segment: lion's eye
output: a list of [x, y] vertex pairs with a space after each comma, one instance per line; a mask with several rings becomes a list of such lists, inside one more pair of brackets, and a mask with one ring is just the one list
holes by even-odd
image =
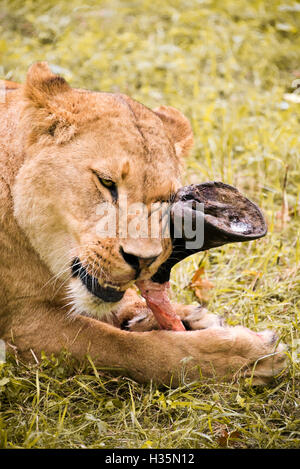
[[103, 186], [109, 190], [114, 201], [116, 201], [118, 198], [118, 192], [116, 183], [110, 179], [104, 178], [102, 178], [97, 175], [98, 180], [101, 184]]
[[110, 189], [113, 189], [111, 188], [115, 187], [115, 183], [111, 180], [110, 179], [98, 178], [102, 185]]

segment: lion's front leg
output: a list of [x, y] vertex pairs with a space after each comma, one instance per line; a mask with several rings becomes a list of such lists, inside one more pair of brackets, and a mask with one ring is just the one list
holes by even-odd
[[[128, 289], [122, 300], [119, 304], [117, 309], [113, 311], [110, 322], [116, 326], [126, 330], [140, 332], [154, 330], [158, 330], [159, 326], [152, 312], [147, 306], [143, 298], [140, 297], [135, 289]], [[224, 326], [224, 319], [217, 315], [209, 313], [206, 308], [194, 305], [185, 305], [176, 303], [172, 303], [173, 308], [182, 321], [187, 330], [194, 330], [205, 329], [209, 327], [217, 327]]]
[[275, 335], [268, 331], [258, 334], [241, 327], [213, 327], [202, 330], [181, 332], [166, 331], [134, 332], [124, 331], [103, 322], [79, 315], [69, 319], [65, 310], [59, 310], [43, 305], [32, 305], [27, 310], [14, 314], [11, 323], [7, 322], [1, 338], [15, 346], [24, 358], [35, 356], [39, 357], [44, 350], [48, 354], [58, 354], [62, 349], [66, 349], [76, 358], [83, 361], [89, 353], [96, 366], [114, 368], [140, 382], [154, 382], [177, 385], [183, 375], [189, 381], [198, 379], [202, 376], [212, 376], [233, 379], [240, 375], [253, 377], [253, 383], [265, 383], [285, 367], [285, 357], [282, 346], [277, 347]]

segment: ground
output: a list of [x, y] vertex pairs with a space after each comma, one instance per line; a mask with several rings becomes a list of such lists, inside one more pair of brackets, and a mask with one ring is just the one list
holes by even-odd
[[300, 448], [300, 358], [300, 250], [299, 231], [300, 209], [300, 149], [299, 126], [300, 97], [296, 88], [300, 74], [300, 4], [286, 0], [222, 0], [200, 0], [84, 1], [25, 0], [2, 1], [0, 16], [0, 77], [23, 82], [28, 66], [35, 60], [46, 60], [73, 85], [97, 90], [125, 92], [152, 108], [164, 103], [177, 107], [191, 119], [195, 135], [195, 148], [186, 165], [184, 183], [220, 180], [236, 186], [262, 207], [269, 223], [269, 232], [266, 238], [247, 244], [229, 245], [192, 257], [174, 268], [172, 275], [172, 294], [177, 300], [188, 303], [199, 300], [188, 286], [197, 268], [204, 268], [204, 276], [214, 285], [209, 291], [207, 308], [224, 316], [229, 324], [242, 324], [255, 330], [273, 328], [288, 345], [288, 367], [270, 386], [254, 388], [251, 383], [223, 384], [207, 379], [175, 389], [158, 389], [155, 385], [142, 386], [126, 378], [112, 377], [107, 370], [96, 370], [91, 362], [83, 368], [71, 363], [68, 357], [46, 358], [39, 364], [29, 367], [11, 359], [0, 367], [0, 447], [45, 448]]

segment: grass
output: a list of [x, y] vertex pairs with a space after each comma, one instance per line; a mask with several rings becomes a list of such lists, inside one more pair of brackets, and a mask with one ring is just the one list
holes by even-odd
[[286, 0], [236, 0], [110, 1], [74, 1], [8, 0], [1, 3], [0, 24], [0, 76], [22, 82], [29, 64], [37, 60], [46, 60], [74, 86], [106, 91], [123, 91], [152, 108], [166, 103], [181, 109], [191, 120], [195, 134], [196, 147], [186, 163], [184, 183], [220, 180], [235, 185], [263, 208], [269, 224], [269, 233], [264, 239], [247, 244], [228, 245], [188, 259], [175, 267], [172, 276], [173, 298], [188, 303], [197, 301], [188, 284], [200, 263], [214, 287], [210, 292], [208, 309], [226, 317], [228, 324], [242, 324], [255, 330], [273, 328], [289, 346], [287, 370], [269, 386], [253, 388], [246, 383], [222, 384], [207, 379], [178, 389], [158, 388], [154, 385], [142, 386], [126, 378], [111, 376], [107, 371], [95, 369], [90, 362], [84, 367], [73, 363], [68, 356], [44, 358], [40, 364], [28, 366], [11, 358], [0, 367], [0, 446], [7, 448], [300, 448], [300, 442], [300, 312], [300, 170], [299, 105], [293, 81], [300, 76], [300, 4]]

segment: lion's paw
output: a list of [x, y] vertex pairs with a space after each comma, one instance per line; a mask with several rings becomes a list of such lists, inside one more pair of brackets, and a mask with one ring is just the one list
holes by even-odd
[[[184, 305], [172, 304], [178, 316], [179, 316], [187, 330], [195, 330], [206, 329], [212, 327], [224, 327], [224, 319], [217, 315], [209, 313], [206, 309], [199, 306], [189, 305]], [[158, 330], [159, 326], [152, 312], [148, 309], [145, 309], [126, 323], [126, 329], [130, 331], [141, 332], [153, 330]]]
[[[199, 306], [188, 305], [183, 307], [184, 309], [181, 314], [179, 314], [186, 329], [189, 330], [198, 330], [205, 329], [213, 327], [225, 327], [225, 323], [223, 318], [215, 314], [209, 313], [206, 308]], [[178, 313], [178, 309], [176, 312]]]
[[127, 322], [127, 326], [126, 329], [132, 332], [144, 332], [154, 330], [158, 330], [159, 326], [153, 314], [149, 309], [144, 309], [146, 310], [142, 311]]
[[286, 353], [287, 347], [285, 344], [280, 343], [277, 334], [271, 330], [267, 330], [260, 332], [254, 332], [248, 329], [237, 327], [245, 330], [246, 334], [251, 334], [253, 337], [253, 342], [256, 348], [259, 352], [256, 359], [252, 361], [252, 363], [243, 370], [242, 374], [244, 378], [248, 378], [250, 384], [259, 385], [267, 384], [270, 380], [281, 373], [286, 367], [287, 357]]

